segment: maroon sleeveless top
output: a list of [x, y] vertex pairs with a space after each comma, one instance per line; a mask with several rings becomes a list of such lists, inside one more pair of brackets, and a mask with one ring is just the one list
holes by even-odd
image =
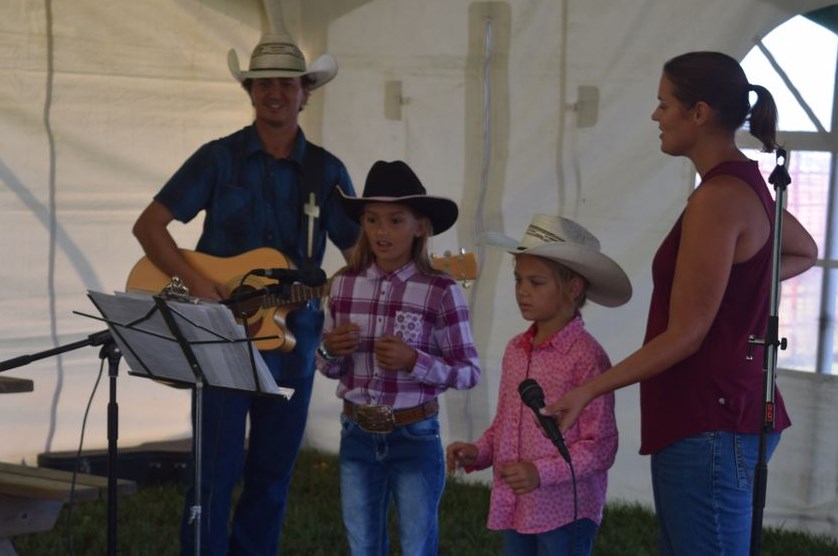
[[[749, 335], [764, 339], [769, 314], [773, 240], [773, 232], [752, 259], [733, 265], [718, 313], [698, 351], [665, 371], [640, 383], [641, 411], [641, 455], [658, 452], [672, 442], [704, 432], [720, 430], [741, 433], [759, 433], [763, 423], [764, 379], [764, 346], [752, 345], [753, 360], [745, 360], [749, 350]], [[683, 212], [657, 251], [652, 264], [653, 289], [644, 344], [667, 329], [669, 305], [683, 218]], [[740, 179], [752, 188], [761, 200], [773, 231], [774, 227], [774, 203], [755, 161], [728, 161], [718, 165], [704, 176], [705, 181], [717, 175], [729, 175]], [[789, 426], [790, 421], [779, 391], [775, 389], [775, 410], [774, 431], [780, 431]]]

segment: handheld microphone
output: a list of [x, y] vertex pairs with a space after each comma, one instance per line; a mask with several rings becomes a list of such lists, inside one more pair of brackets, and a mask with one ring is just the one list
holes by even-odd
[[570, 463], [571, 459], [570, 454], [559, 429], [554, 419], [541, 414], [539, 410], [545, 406], [544, 395], [542, 388], [534, 379], [525, 379], [519, 385], [518, 390], [523, 403], [532, 409], [538, 419], [541, 426], [547, 435], [556, 447], [563, 458], [566, 462]]
[[262, 276], [276, 280], [282, 283], [291, 283], [298, 282], [308, 286], [316, 287], [326, 283], [327, 277], [324, 271], [320, 268], [304, 269], [276, 268], [262, 268], [251, 270], [250, 274], [257, 276]]

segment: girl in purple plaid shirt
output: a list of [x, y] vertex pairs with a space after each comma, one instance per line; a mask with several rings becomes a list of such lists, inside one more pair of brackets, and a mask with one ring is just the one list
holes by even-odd
[[438, 555], [438, 508], [445, 482], [444, 456], [439, 434], [438, 396], [448, 388], [465, 389], [475, 386], [481, 373], [470, 327], [468, 307], [461, 289], [452, 277], [433, 269], [427, 250], [428, 237], [448, 230], [457, 220], [458, 206], [449, 199], [430, 196], [412, 170], [402, 161], [376, 162], [370, 170], [362, 197], [342, 197], [345, 210], [361, 224], [362, 232], [349, 263], [332, 280], [323, 339], [318, 350], [317, 366], [326, 377], [338, 379], [337, 394], [344, 402], [341, 418], [340, 471], [343, 518], [352, 555], [386, 556], [389, 550], [388, 511], [393, 500], [399, 517], [398, 530], [403, 555]]

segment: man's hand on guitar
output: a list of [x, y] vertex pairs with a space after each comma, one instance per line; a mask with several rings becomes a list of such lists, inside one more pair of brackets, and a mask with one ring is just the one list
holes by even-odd
[[197, 274], [187, 284], [189, 291], [189, 296], [218, 301], [229, 298], [230, 293], [225, 285], [206, 278]]
[[352, 354], [358, 348], [360, 335], [360, 326], [354, 323], [345, 323], [337, 326], [323, 340], [324, 345], [329, 354], [336, 356], [343, 356]]

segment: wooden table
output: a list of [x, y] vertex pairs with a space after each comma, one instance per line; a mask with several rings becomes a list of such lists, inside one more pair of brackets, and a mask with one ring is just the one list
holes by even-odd
[[[29, 526], [31, 531], [51, 529], [64, 502], [57, 502], [47, 503], [46, 508], [42, 503], [14, 498], [9, 498], [0, 492], [0, 517], [2, 517], [2, 524], [0, 524], [0, 556], [16, 555], [10, 539], [11, 531], [5, 531], [8, 527], [6, 522], [15, 523], [12, 529], [17, 529], [16, 521], [24, 521], [30, 523], [38, 523], [34, 526]], [[0, 375], [0, 394], [29, 392], [33, 392], [33, 380], [23, 379]]]
[[[64, 504], [70, 501], [85, 501], [107, 499], [108, 477], [57, 470], [43, 467], [29, 467], [24, 465], [0, 462], [0, 556], [18, 556], [10, 539], [17, 535], [47, 531], [53, 528]], [[136, 491], [136, 482], [118, 478], [117, 483], [117, 494], [129, 494]]]
[[33, 392], [33, 381], [28, 379], [24, 379], [12, 377], [8, 377], [0, 375], [0, 394], [5, 393], [12, 393]]

